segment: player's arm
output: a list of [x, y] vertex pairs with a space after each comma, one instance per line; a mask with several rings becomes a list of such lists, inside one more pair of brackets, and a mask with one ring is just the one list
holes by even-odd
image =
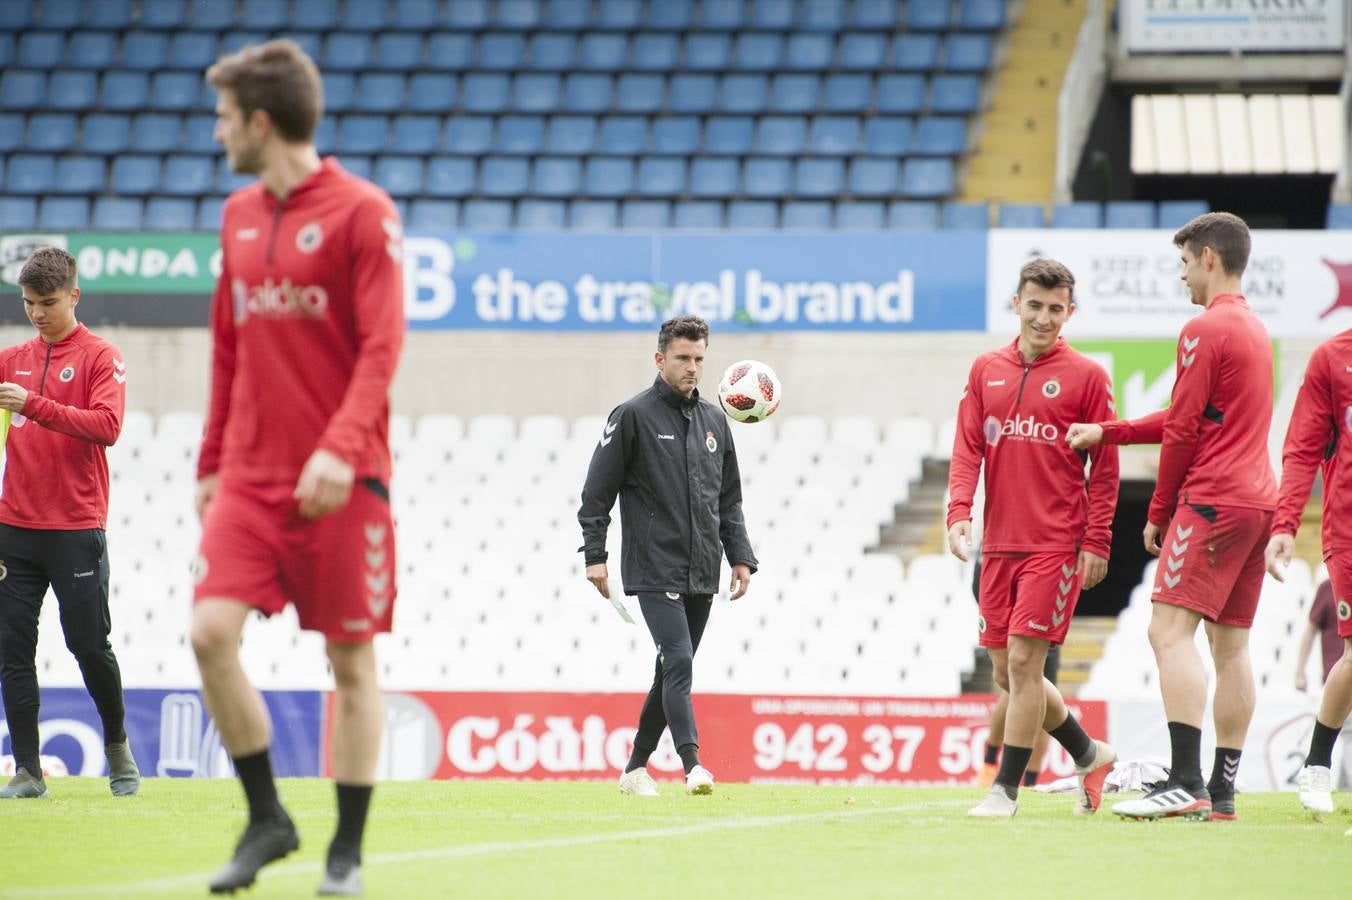
[[949, 475], [949, 488], [950, 500], [946, 521], [950, 551], [958, 558], [966, 562], [971, 544], [971, 511], [986, 445], [982, 419], [983, 411], [980, 390], [980, 359], [972, 367], [959, 404]]
[[739, 465], [731, 429], [725, 430], [726, 450], [724, 454], [720, 499], [720, 539], [732, 571], [730, 587], [730, 599], [736, 600], [745, 594], [749, 586], [750, 576], [758, 570], [758, 563], [749, 539], [742, 510], [742, 494]]
[[1278, 580], [1284, 580], [1284, 567], [1289, 563], [1302, 513], [1311, 491], [1316, 471], [1321, 463], [1333, 450], [1338, 433], [1338, 424], [1333, 404], [1328, 355], [1322, 345], [1311, 355], [1294, 405], [1284, 441], [1278, 505], [1274, 514], [1266, 557], [1267, 568]]
[[611, 412], [595, 447], [582, 490], [578, 519], [582, 532], [583, 544], [577, 549], [583, 553], [586, 576], [604, 597], [609, 597], [606, 540], [611, 519], [610, 512], [627, 476], [628, 467], [637, 449], [637, 429], [636, 414], [628, 406], [621, 406]]
[[[1103, 443], [1088, 450], [1090, 469], [1087, 489], [1088, 499], [1088, 519], [1077, 566], [1083, 574], [1083, 588], [1090, 588], [1098, 584], [1106, 575], [1112, 540], [1111, 525], [1115, 514], [1119, 485], [1119, 467], [1118, 450], [1115, 445]], [[1084, 414], [1089, 421], [1110, 422], [1114, 419], [1111, 383], [1105, 373], [1095, 367], [1092, 377], [1095, 386], [1087, 393]]]
[[1186, 349], [1180, 336], [1177, 376], [1169, 407], [1165, 413], [1156, 488], [1147, 515], [1148, 524], [1162, 530], [1167, 527], [1176, 507], [1180, 489], [1194, 458], [1204, 417], [1208, 410], [1218, 374], [1223, 337], [1209, 332], [1195, 334], [1198, 341], [1191, 349]]
[[[120, 434], [125, 407], [125, 366], [115, 350], [108, 348], [96, 357], [90, 377], [87, 408], [62, 404], [15, 385], [0, 385], [6, 392], [17, 388], [26, 394], [19, 409], [13, 409], [39, 425], [74, 438], [110, 447]], [[0, 393], [0, 398], [8, 398], [8, 393]]]

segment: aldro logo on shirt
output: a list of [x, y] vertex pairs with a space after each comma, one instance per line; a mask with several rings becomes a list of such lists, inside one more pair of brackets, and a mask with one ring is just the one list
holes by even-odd
[[325, 317], [329, 300], [324, 287], [316, 285], [294, 285], [289, 278], [284, 278], [279, 282], [268, 276], [260, 285], [250, 287], [242, 278], [235, 278], [232, 282], [232, 296], [236, 323], [243, 323], [250, 316], [274, 319], [289, 319], [300, 318], [321, 319]]
[[1059, 438], [1059, 431], [1053, 424], [1038, 421], [1035, 415], [1024, 417], [1016, 414], [1013, 418], [1002, 421], [994, 416], [988, 417], [983, 424], [983, 431], [987, 443], [993, 446], [1004, 440], [1024, 441], [1055, 445]]

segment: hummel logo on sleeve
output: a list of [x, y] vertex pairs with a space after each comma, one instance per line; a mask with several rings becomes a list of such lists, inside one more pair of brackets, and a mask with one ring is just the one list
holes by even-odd
[[612, 423], [608, 423], [604, 429], [604, 434], [599, 444], [603, 447], [608, 446], [613, 439], [612, 434], [618, 427], [618, 421]]
[[1181, 358], [1182, 367], [1187, 368], [1195, 361], [1195, 351], [1200, 342], [1200, 337], [1193, 338], [1191, 341], [1184, 335], [1181, 342], [1184, 353]]

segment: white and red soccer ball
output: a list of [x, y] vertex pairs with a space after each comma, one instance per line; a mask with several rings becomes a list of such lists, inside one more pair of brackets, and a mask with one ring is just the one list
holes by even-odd
[[727, 415], [736, 421], [750, 423], [762, 421], [774, 413], [779, 406], [782, 394], [779, 380], [771, 368], [762, 362], [754, 360], [743, 360], [730, 365], [719, 382], [718, 397], [720, 404]]

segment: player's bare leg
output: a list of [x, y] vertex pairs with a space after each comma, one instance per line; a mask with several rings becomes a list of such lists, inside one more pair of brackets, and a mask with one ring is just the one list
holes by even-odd
[[362, 891], [360, 874], [361, 846], [379, 753], [384, 722], [384, 707], [378, 684], [374, 645], [370, 640], [348, 643], [329, 640], [326, 648], [335, 679], [334, 721], [332, 747], [332, 761], [337, 795], [338, 821], [335, 835], [329, 847], [324, 878], [317, 893], [323, 895], [359, 895]]
[[1352, 637], [1344, 640], [1344, 652], [1332, 668], [1325, 682], [1309, 751], [1305, 763], [1298, 776], [1299, 798], [1303, 807], [1317, 814], [1333, 812], [1332, 787], [1332, 756], [1334, 744], [1342, 726], [1352, 712]]
[[1236, 816], [1234, 801], [1235, 785], [1242, 750], [1253, 714], [1255, 702], [1255, 689], [1249, 654], [1249, 629], [1228, 625], [1206, 622], [1205, 628], [1210, 645], [1217, 677], [1213, 710], [1216, 732], [1215, 760], [1207, 787], [1211, 796], [1213, 820], [1234, 820]]
[[248, 800], [250, 819], [231, 860], [210, 879], [212, 893], [232, 893], [253, 883], [261, 866], [282, 858], [299, 847], [299, 835], [277, 796], [268, 753], [271, 734], [269, 715], [260, 695], [247, 679], [239, 659], [239, 642], [250, 608], [242, 602], [225, 599], [207, 599], [195, 604], [192, 627], [192, 642], [202, 680], [204, 698], [225, 746], [234, 761]]

